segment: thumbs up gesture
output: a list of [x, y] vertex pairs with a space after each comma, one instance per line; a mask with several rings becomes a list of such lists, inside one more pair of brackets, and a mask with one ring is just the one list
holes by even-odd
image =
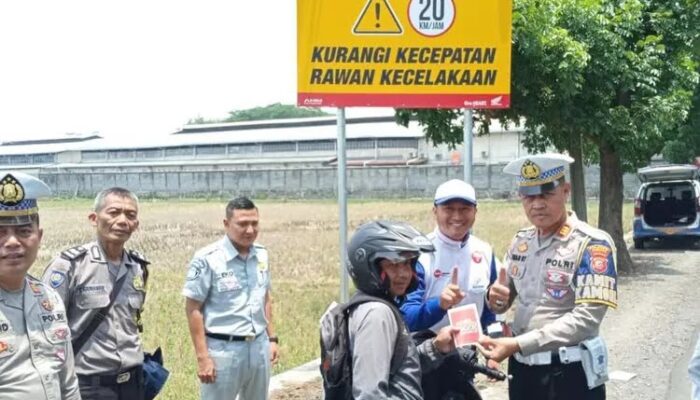
[[441, 294], [439, 302], [442, 309], [446, 310], [460, 303], [465, 296], [465, 294], [459, 287], [458, 269], [456, 266], [452, 268], [450, 283], [446, 285]]
[[489, 308], [493, 311], [498, 311], [503, 312], [508, 308], [510, 299], [510, 290], [508, 284], [508, 279], [505, 268], [500, 268], [498, 274], [498, 279], [489, 287], [488, 298]]

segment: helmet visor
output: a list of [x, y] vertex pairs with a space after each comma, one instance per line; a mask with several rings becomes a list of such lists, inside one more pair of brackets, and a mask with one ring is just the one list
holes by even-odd
[[386, 259], [393, 263], [399, 263], [411, 260], [417, 259], [420, 253], [416, 252], [402, 251], [403, 252], [389, 251], [379, 252], [375, 253], [373, 262], [377, 262], [382, 259]]

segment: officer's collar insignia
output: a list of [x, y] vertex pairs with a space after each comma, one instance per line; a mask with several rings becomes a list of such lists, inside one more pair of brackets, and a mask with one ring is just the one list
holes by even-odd
[[65, 349], [58, 349], [55, 354], [56, 354], [56, 357], [61, 361], [65, 361], [66, 357]]
[[6, 351], [10, 348], [8, 344], [6, 342], [2, 341], [0, 341], [0, 354], [4, 353]]
[[17, 204], [24, 200], [24, 196], [25, 192], [23, 187], [16, 178], [14, 178], [11, 174], [7, 174], [0, 182], [0, 204], [7, 206], [12, 206]]
[[530, 160], [526, 160], [523, 164], [521, 168], [521, 176], [526, 179], [535, 179], [539, 177], [541, 171], [539, 166]]
[[50, 300], [46, 299], [42, 299], [40, 303], [42, 307], [43, 308], [47, 311], [51, 312], [54, 308], [53, 304]]
[[559, 237], [560, 236], [565, 237], [571, 232], [571, 228], [568, 224], [564, 224], [560, 229], [558, 232]]
[[528, 246], [526, 242], [523, 242], [518, 245], [517, 250], [522, 253], [528, 250]]

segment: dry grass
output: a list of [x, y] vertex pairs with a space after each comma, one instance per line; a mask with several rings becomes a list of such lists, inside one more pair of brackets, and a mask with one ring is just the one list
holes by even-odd
[[[262, 201], [258, 203], [261, 214], [261, 232], [259, 240], [270, 249], [274, 303], [274, 321], [280, 338], [282, 358], [276, 373], [319, 356], [317, 321], [329, 302], [337, 298], [339, 288], [338, 235], [338, 205], [329, 201], [282, 202]], [[146, 328], [144, 339], [147, 350], [162, 345], [171, 378], [160, 398], [182, 400], [199, 398], [196, 374], [196, 363], [184, 313], [184, 301], [180, 294], [188, 262], [195, 250], [221, 237], [224, 201], [179, 201], [144, 201], [141, 205], [141, 230], [132, 239], [130, 246], [144, 252], [153, 263], [144, 319]], [[51, 257], [66, 248], [92, 240], [92, 230], [87, 220], [91, 203], [85, 200], [42, 202], [41, 209], [44, 238], [39, 259], [31, 271], [39, 277]], [[516, 229], [528, 225], [519, 203], [483, 201], [480, 205], [473, 233], [493, 244], [497, 255], [502, 256]], [[376, 201], [351, 203], [348, 210], [351, 231], [361, 222], [378, 218], [406, 220], [427, 233], [434, 228], [429, 200], [414, 201]], [[625, 207], [625, 229], [629, 230], [631, 219], [631, 207], [628, 203]], [[591, 204], [588, 209], [592, 220], [597, 220], [597, 205]]]

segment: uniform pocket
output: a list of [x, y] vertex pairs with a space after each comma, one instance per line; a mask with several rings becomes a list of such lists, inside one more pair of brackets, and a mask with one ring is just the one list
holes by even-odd
[[76, 303], [79, 309], [93, 309], [105, 307], [109, 304], [110, 300], [108, 293], [82, 293], [77, 296], [77, 301]]

